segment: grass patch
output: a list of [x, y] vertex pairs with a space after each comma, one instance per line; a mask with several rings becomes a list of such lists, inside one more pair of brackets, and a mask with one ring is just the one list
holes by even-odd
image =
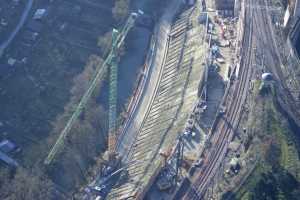
[[252, 177], [250, 178], [249, 178], [236, 194], [235, 197], [237, 199], [250, 199], [251, 194], [251, 190], [248, 189], [250, 188], [254, 188], [258, 183], [261, 179], [262, 178], [262, 174], [267, 173], [271, 170], [271, 167], [265, 163], [263, 161], [256, 166], [254, 171], [253, 172], [249, 177]]
[[279, 114], [276, 110], [273, 103], [269, 99], [267, 106], [266, 112], [268, 112], [270, 126], [269, 124], [271, 134], [275, 137], [278, 143], [280, 150], [280, 154], [279, 165], [292, 174], [296, 177], [298, 181], [300, 181], [299, 177], [300, 167], [300, 161], [295, 142], [293, 140], [292, 135], [289, 129], [287, 122]]
[[[253, 200], [278, 199], [294, 200], [298, 199], [300, 193], [299, 184], [300, 161], [295, 142], [294, 142], [287, 122], [276, 109], [271, 98], [269, 97], [264, 97], [263, 99], [258, 101], [257, 108], [262, 109], [254, 111], [252, 114], [255, 119], [252, 125], [255, 129], [256, 134], [260, 135], [261, 143], [260, 147], [261, 151], [262, 159], [242, 187], [233, 195], [231, 199]], [[259, 86], [259, 82], [255, 82], [254, 88]]]
[[259, 89], [262, 82], [261, 80], [257, 80], [253, 81], [253, 83], [254, 85], [253, 90], [256, 97], [259, 93]]

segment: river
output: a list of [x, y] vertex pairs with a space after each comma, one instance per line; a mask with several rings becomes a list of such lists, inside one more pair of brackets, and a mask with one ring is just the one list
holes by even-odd
[[[121, 58], [118, 68], [119, 69], [118, 73], [118, 103], [117, 107], [118, 113], [122, 112], [124, 106], [132, 94], [136, 86], [138, 75], [143, 67], [147, 52], [151, 37], [151, 31], [143, 27], [135, 26], [129, 33], [125, 41], [125, 54]], [[108, 89], [109, 89], [107, 80], [105, 81], [99, 99], [101, 104], [103, 104], [108, 110]]]

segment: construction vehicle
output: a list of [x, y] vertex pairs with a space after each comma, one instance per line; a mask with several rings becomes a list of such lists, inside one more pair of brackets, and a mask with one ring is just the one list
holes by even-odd
[[156, 184], [161, 191], [167, 190], [175, 186], [178, 181], [180, 167], [181, 167], [183, 160], [184, 142], [183, 137], [184, 136], [180, 135], [177, 141], [177, 143], [174, 149], [173, 154], [170, 155], [168, 160], [166, 162], [160, 173], [156, 182]]
[[112, 188], [119, 182], [127, 178], [128, 174], [126, 167], [122, 167], [108, 174], [102, 176], [93, 184], [87, 187], [85, 190], [86, 193], [91, 193], [101, 197], [104, 198], [106, 197], [110, 190]]
[[[120, 165], [114, 168], [110, 168], [110, 170], [106, 171], [106, 172], [102, 170], [103, 173], [96, 178], [95, 181], [85, 188], [85, 193], [89, 195], [91, 194], [102, 197], [101, 198], [101, 199], [105, 199], [111, 189], [120, 185], [125, 181], [127, 180], [128, 176], [128, 169], [127, 171], [128, 166], [133, 163], [129, 163], [125, 164], [121, 167], [121, 163], [119, 163]], [[135, 163], [139, 163], [137, 162], [135, 161]]]
[[137, 13], [131, 13], [123, 28], [119, 31], [113, 28], [112, 39], [112, 47], [110, 52], [105, 60], [101, 66], [97, 66], [96, 73], [89, 87], [81, 99], [74, 112], [70, 118], [65, 126], [56, 142], [50, 151], [47, 157], [44, 162], [47, 165], [51, 164], [57, 154], [62, 151], [63, 147], [64, 147], [67, 136], [70, 132], [72, 127], [80, 115], [83, 111], [87, 103], [95, 89], [99, 81], [104, 75], [109, 66], [110, 77], [109, 92], [109, 129], [108, 146], [109, 158], [112, 159], [114, 158], [116, 154], [115, 149], [117, 136], [116, 135], [117, 101], [117, 96], [118, 56], [119, 52], [121, 48], [128, 33], [135, 24], [136, 20], [139, 16], [143, 15], [142, 10]]

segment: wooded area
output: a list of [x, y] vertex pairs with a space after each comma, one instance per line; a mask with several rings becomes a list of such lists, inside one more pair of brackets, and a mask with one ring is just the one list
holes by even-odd
[[[66, 146], [53, 165], [45, 167], [42, 162], [51, 147], [56, 139], [79, 100], [89, 85], [89, 83], [93, 76], [97, 66], [101, 66], [103, 61], [110, 47], [111, 30], [107, 29], [105, 35], [100, 35], [98, 44], [102, 51], [100, 55], [90, 55], [83, 71], [73, 78], [69, 101], [64, 107], [64, 112], [58, 115], [52, 123], [52, 129], [47, 139], [30, 148], [26, 154], [36, 158], [36, 163], [29, 168], [27, 164], [15, 170], [5, 167], [1, 167], [0, 172], [1, 181], [0, 182], [0, 199], [20, 199], [24, 200], [41, 199], [62, 199], [67, 197], [63, 193], [70, 193], [87, 181], [87, 177], [89, 177], [92, 168], [106, 148], [107, 120], [107, 112], [103, 106], [99, 101], [99, 97], [102, 87], [102, 79], [95, 91], [86, 108], [71, 131], [70, 137], [68, 137]], [[128, 13], [129, 5], [129, 0], [117, 0], [114, 5], [111, 11], [112, 19], [115, 19], [115, 24], [121, 25], [121, 21], [125, 19]], [[26, 162], [27, 157], [23, 160]], [[51, 109], [51, 104], [48, 109]]]
[[[70, 199], [70, 195], [89, 181], [94, 176], [102, 161], [101, 155], [106, 150], [107, 136], [107, 110], [99, 98], [100, 93], [103, 92], [103, 86], [105, 79], [100, 81], [97, 88], [84, 111], [72, 129], [62, 153], [56, 158], [54, 163], [47, 167], [43, 165], [43, 161], [52, 145], [53, 145], [79, 100], [89, 85], [97, 66], [101, 65], [110, 48], [111, 42], [111, 31], [113, 27], [116, 28], [120, 27], [127, 17], [131, 9], [132, 0], [115, 0], [111, 9], [110, 23], [112, 27], [102, 29], [103, 33], [98, 36], [97, 44], [100, 50], [99, 54], [93, 54], [88, 55], [82, 54], [73, 47], [75, 54], [70, 56], [80, 60], [80, 64], [72, 60], [69, 62], [77, 65], [82, 65], [80, 70], [74, 68], [72, 72], [61, 74], [61, 68], [55, 63], [60, 62], [64, 64], [69, 63], [65, 60], [68, 50], [67, 44], [64, 48], [58, 47], [59, 51], [55, 51], [56, 58], [52, 68], [45, 67], [48, 63], [40, 62], [38, 67], [48, 72], [47, 76], [60, 74], [60, 81], [66, 84], [57, 86], [55, 81], [45, 85], [44, 91], [36, 102], [41, 101], [45, 107], [45, 112], [49, 112], [53, 117], [48, 119], [49, 123], [43, 124], [46, 128], [40, 130], [50, 130], [42, 135], [37, 130], [40, 127], [29, 127], [33, 130], [36, 130], [30, 137], [34, 139], [34, 134], [37, 132], [41, 138], [28, 148], [24, 149], [19, 159], [21, 163], [21, 167], [16, 170], [1, 166], [0, 171], [0, 199], [9, 200], [20, 199], [24, 200], [41, 199], [45, 200], [50, 199]], [[54, 109], [53, 101], [48, 104], [42, 98], [51, 99], [49, 91], [57, 90], [64, 95], [63, 109]], [[161, 8], [167, 1], [154, 0], [156, 1], [145, 1], [150, 15], [157, 19], [161, 9], [152, 9], [156, 7]], [[53, 48], [59, 46], [46, 35], [44, 39], [51, 44]], [[35, 57], [52, 56], [46, 52], [40, 52]], [[28, 122], [35, 115], [28, 113]], [[70, 94], [63, 93], [68, 90]], [[35, 107], [35, 101], [31, 105]], [[86, 60], [86, 64], [81, 63]], [[50, 72], [55, 69], [55, 73]]]

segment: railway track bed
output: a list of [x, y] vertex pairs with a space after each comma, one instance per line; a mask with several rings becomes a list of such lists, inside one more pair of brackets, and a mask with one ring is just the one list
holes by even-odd
[[[190, 177], [191, 185], [184, 195], [183, 199], [189, 200], [192, 199], [203, 199], [208, 186], [209, 186], [224, 158], [227, 152], [228, 146], [234, 135], [234, 133], [239, 123], [243, 105], [246, 99], [252, 72], [253, 45], [252, 40], [252, 22], [249, 17], [246, 22], [245, 31], [245, 35], [243, 41], [243, 46], [241, 63], [238, 77], [230, 87], [229, 85], [229, 93], [223, 98], [222, 106], [226, 108], [225, 113], [218, 115], [215, 122], [214, 129], [211, 131], [210, 136], [211, 148], [206, 149], [202, 155], [204, 162], [201, 168], [196, 171], [192, 177]], [[253, 12], [249, 9], [246, 14], [252, 16]]]

